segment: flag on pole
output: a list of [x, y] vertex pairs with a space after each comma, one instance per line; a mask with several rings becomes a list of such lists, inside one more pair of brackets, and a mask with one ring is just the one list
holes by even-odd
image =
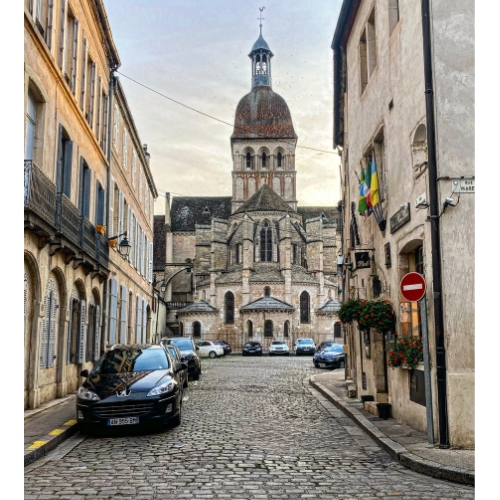
[[367, 209], [367, 207], [366, 198], [364, 194], [365, 180], [365, 173], [363, 168], [361, 171], [361, 177], [359, 189], [359, 196], [358, 211], [360, 215], [364, 215]]
[[370, 194], [371, 174], [371, 168], [369, 159], [368, 158], [367, 163], [365, 176], [364, 189], [364, 195], [366, 199], [366, 203], [368, 208], [371, 208], [372, 206], [370, 198]]
[[372, 207], [374, 207], [380, 203], [379, 192], [378, 173], [377, 175], [376, 162], [375, 156], [373, 153], [372, 158], [371, 172], [370, 195], [370, 202]]

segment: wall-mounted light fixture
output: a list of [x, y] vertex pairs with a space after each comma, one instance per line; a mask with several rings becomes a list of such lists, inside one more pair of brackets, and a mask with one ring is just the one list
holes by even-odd
[[118, 247], [120, 255], [125, 259], [127, 259], [130, 253], [131, 247], [130, 243], [128, 242], [127, 235], [127, 231], [125, 231], [125, 232], [116, 236], [108, 238], [108, 242], [109, 241], [117, 240], [119, 237], [124, 236], [124, 238], [119, 242]]

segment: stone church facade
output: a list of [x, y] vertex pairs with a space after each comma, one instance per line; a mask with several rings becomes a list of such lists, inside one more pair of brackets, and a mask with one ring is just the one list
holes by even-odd
[[272, 90], [271, 65], [272, 52], [261, 34], [249, 54], [252, 61], [252, 90], [240, 100], [237, 107], [231, 143], [233, 161], [231, 197], [167, 197], [165, 216], [155, 216], [155, 250], [154, 261], [155, 281], [165, 283], [165, 297], [168, 307], [167, 325], [170, 335], [183, 335], [201, 339], [226, 339], [238, 352], [247, 340], [262, 341], [265, 353], [271, 340], [286, 339], [291, 346], [297, 337], [312, 337], [317, 344], [341, 334], [338, 320], [337, 247], [340, 243], [339, 215], [335, 207], [297, 207], [295, 156], [297, 138], [289, 109], [284, 99]]

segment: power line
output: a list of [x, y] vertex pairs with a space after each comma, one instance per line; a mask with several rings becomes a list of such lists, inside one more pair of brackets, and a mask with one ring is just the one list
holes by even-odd
[[[115, 72], [145, 88], [171, 101], [197, 113], [214, 120], [224, 124], [236, 128], [234, 129], [245, 130], [242, 128], [208, 114], [191, 107], [163, 94], [132, 78], [124, 74], [117, 70]], [[334, 151], [328, 151], [315, 148], [296, 145], [297, 148], [306, 149], [324, 153], [329, 154], [338, 155], [338, 152]], [[270, 139], [263, 135], [251, 132], [253, 135], [267, 139]], [[287, 142], [292, 143], [284, 139], [280, 142]], [[280, 140], [274, 138], [271, 140]]]

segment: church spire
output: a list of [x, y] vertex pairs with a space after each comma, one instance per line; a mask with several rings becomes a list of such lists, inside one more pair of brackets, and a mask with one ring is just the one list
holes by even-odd
[[262, 12], [266, 7], [261, 7], [260, 9], [259, 25], [260, 29], [260, 33], [259, 37], [253, 46], [249, 56], [252, 60], [252, 89], [261, 86], [265, 86], [272, 87], [271, 80], [271, 59], [273, 55], [267, 43], [264, 39], [262, 35]]

